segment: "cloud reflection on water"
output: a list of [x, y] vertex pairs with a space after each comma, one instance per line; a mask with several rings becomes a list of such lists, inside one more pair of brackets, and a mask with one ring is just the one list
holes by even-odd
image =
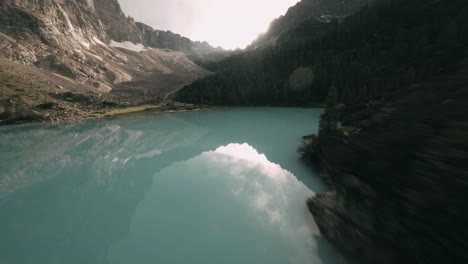
[[[0, 200], [2, 217], [0, 221], [0, 263], [35, 263], [39, 260], [48, 263], [185, 263], [333, 263], [334, 252], [321, 250], [329, 245], [314, 238], [318, 233], [304, 205], [304, 198], [311, 194], [310, 190], [323, 191], [323, 186], [300, 161], [295, 150], [301, 136], [317, 128], [315, 123], [303, 120], [318, 118], [321, 110], [264, 108], [241, 109], [171, 114], [90, 121], [59, 126], [42, 124], [0, 127], [0, 169]], [[247, 142], [251, 145], [230, 144], [230, 142]], [[308, 185], [307, 189], [295, 176]]]
[[[314, 193], [310, 190], [292, 174], [277, 164], [270, 162], [267, 157], [248, 144], [237, 144], [233, 143], [203, 153], [189, 160], [175, 163], [155, 175], [153, 185], [145, 198], [139, 205], [132, 220], [129, 237], [113, 245], [109, 252], [111, 263], [124, 263], [139, 255], [147, 256], [139, 263], [145, 263], [174, 261], [174, 248], [191, 248], [178, 257], [176, 262], [181, 263], [195, 259], [202, 263], [259, 263], [323, 263], [317, 253], [318, 249], [316, 238], [320, 234], [305, 206], [305, 199]], [[247, 248], [239, 250], [245, 254], [240, 260], [236, 253], [240, 246]], [[234, 248], [228, 248], [230, 244], [239, 245]]]

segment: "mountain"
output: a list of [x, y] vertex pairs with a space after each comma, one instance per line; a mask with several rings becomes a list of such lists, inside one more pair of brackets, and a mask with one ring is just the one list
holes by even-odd
[[466, 132], [468, 112], [468, 2], [462, 0], [446, 1], [402, 0], [379, 0], [344, 18], [326, 20], [315, 17], [304, 20], [297, 26], [282, 33], [274, 41], [219, 62], [215, 68], [215, 74], [187, 86], [176, 94], [177, 100], [225, 105], [308, 105], [319, 104], [325, 106], [318, 135], [304, 136], [304, 144], [299, 148], [304, 160], [323, 172], [324, 180], [328, 182], [333, 191], [312, 197], [306, 203], [323, 236], [344, 253], [362, 263], [468, 263], [468, 234], [465, 224], [468, 220], [467, 206], [465, 202], [468, 198], [468, 137]]
[[[307, 203], [323, 235], [346, 254], [361, 258], [363, 263], [464, 263], [468, 261], [468, 235], [465, 224], [468, 220], [467, 206], [464, 202], [468, 197], [468, 167], [466, 162], [468, 155], [467, 117], [468, 89], [468, 2], [452, 0], [450, 6], [444, 1], [393, 0], [387, 1], [363, 11], [323, 44], [333, 57], [352, 61], [345, 71], [332, 71], [334, 78], [321, 120], [319, 134], [307, 137], [301, 149], [304, 158], [326, 173], [325, 178], [335, 191], [311, 198]], [[330, 69], [343, 67], [343, 61], [338, 59]], [[337, 44], [335, 39], [346, 39], [346, 44]], [[355, 47], [351, 48], [355, 36]]]
[[205, 42], [194, 42], [186, 38], [168, 31], [159, 31], [137, 22], [123, 13], [117, 0], [76, 0], [70, 1], [48, 0], [3, 0], [0, 4], [0, 76], [1, 100], [0, 111], [4, 113], [0, 119], [36, 118], [40, 119], [80, 115], [84, 112], [101, 109], [108, 106], [129, 105], [160, 101], [168, 93], [174, 91], [196, 79], [208, 75], [208, 71], [193, 63], [194, 58], [200, 58], [213, 52], [220, 52], [220, 48], [214, 48]]
[[248, 49], [256, 48], [273, 43], [283, 34], [294, 29], [302, 23], [313, 18], [324, 21], [327, 21], [331, 19], [342, 19], [358, 10], [363, 6], [372, 2], [374, 0], [302, 0], [295, 5], [289, 8], [285, 15], [274, 20], [271, 24], [267, 32], [261, 36], [250, 45], [249, 45]]
[[[340, 1], [330, 0], [303, 0], [289, 9], [285, 16], [279, 18], [273, 22], [268, 33], [256, 41], [245, 51], [231, 56], [224, 60], [208, 65], [209, 69], [216, 72], [216, 74], [204, 79], [199, 80], [181, 90], [177, 95], [177, 100], [186, 102], [212, 104], [245, 105], [308, 105], [320, 103], [327, 94], [328, 86], [323, 86], [325, 76], [316, 73], [322, 71], [311, 46], [324, 36], [338, 27], [341, 21], [371, 1], [355, 0]], [[313, 75], [320, 78], [314, 80]]]

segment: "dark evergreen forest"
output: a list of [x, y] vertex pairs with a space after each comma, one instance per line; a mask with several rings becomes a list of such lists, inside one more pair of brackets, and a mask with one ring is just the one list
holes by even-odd
[[[180, 101], [225, 105], [315, 105], [322, 102], [333, 83], [339, 90], [340, 97], [347, 102], [386, 98], [409, 84], [428, 79], [456, 63], [462, 58], [461, 53], [468, 38], [466, 33], [468, 28], [466, 5], [463, 1], [453, 1], [449, 4], [445, 1], [417, 1], [380, 0], [343, 20], [331, 17], [325, 20], [314, 17], [303, 23], [293, 30], [281, 35], [275, 44], [249, 51], [207, 66], [216, 73], [208, 78], [197, 81], [181, 90], [176, 97]], [[291, 80], [295, 71], [300, 68], [310, 68], [313, 81], [308, 86], [298, 90], [291, 86]]]
[[211, 66], [215, 74], [186, 87], [178, 93], [177, 100], [188, 102], [221, 105], [264, 105], [325, 106], [318, 134], [306, 136], [300, 150], [304, 159], [326, 173], [325, 178], [335, 191], [309, 200], [308, 205], [323, 234], [345, 253], [362, 258], [367, 263], [466, 263], [468, 246], [468, 208], [466, 204], [468, 197], [468, 60], [466, 55], [468, 44], [468, 1], [380, 0], [345, 18], [311, 19], [283, 35], [273, 44], [232, 57]]

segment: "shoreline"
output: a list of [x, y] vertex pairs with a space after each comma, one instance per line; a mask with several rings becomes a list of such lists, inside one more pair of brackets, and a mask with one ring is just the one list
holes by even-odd
[[306, 107], [302, 106], [217, 106], [188, 104], [172, 105], [156, 105], [146, 104], [146, 105], [122, 107], [123, 108], [114, 108], [98, 110], [83, 113], [82, 115], [66, 116], [61, 115], [47, 116], [42, 116], [39, 114], [33, 114], [23, 117], [16, 118], [8, 120], [0, 120], [0, 127], [5, 126], [40, 123], [53, 124], [71, 123], [89, 120], [96, 120], [110, 118], [132, 116], [148, 115], [168, 113], [176, 113], [191, 112], [230, 108], [235, 107], [241, 108], [244, 107], [271, 107], [300, 108], [309, 109], [322, 108], [317, 106]]
[[176, 106], [160, 105], [142, 105], [140, 106], [132, 106], [121, 108], [103, 109], [90, 112], [86, 112], [81, 115], [69, 116], [62, 116], [58, 115], [53, 117], [47, 116], [32, 115], [8, 120], [0, 120], [0, 126], [7, 126], [38, 123], [53, 124], [71, 123], [89, 120], [96, 120], [110, 118], [130, 116], [148, 115], [155, 114], [172, 113], [191, 112], [223, 108], [219, 106], [193, 105]]

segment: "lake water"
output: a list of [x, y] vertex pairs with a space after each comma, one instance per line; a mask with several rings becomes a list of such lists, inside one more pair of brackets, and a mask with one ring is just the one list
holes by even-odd
[[321, 236], [305, 204], [306, 197], [328, 190], [310, 169], [300, 161], [296, 150], [303, 135], [317, 131], [320, 110], [284, 108], [239, 108], [98, 120], [66, 125], [25, 125], [0, 128], [0, 263], [69, 264], [192, 263], [214, 264], [229, 263], [237, 264], [338, 263], [344, 262]]

